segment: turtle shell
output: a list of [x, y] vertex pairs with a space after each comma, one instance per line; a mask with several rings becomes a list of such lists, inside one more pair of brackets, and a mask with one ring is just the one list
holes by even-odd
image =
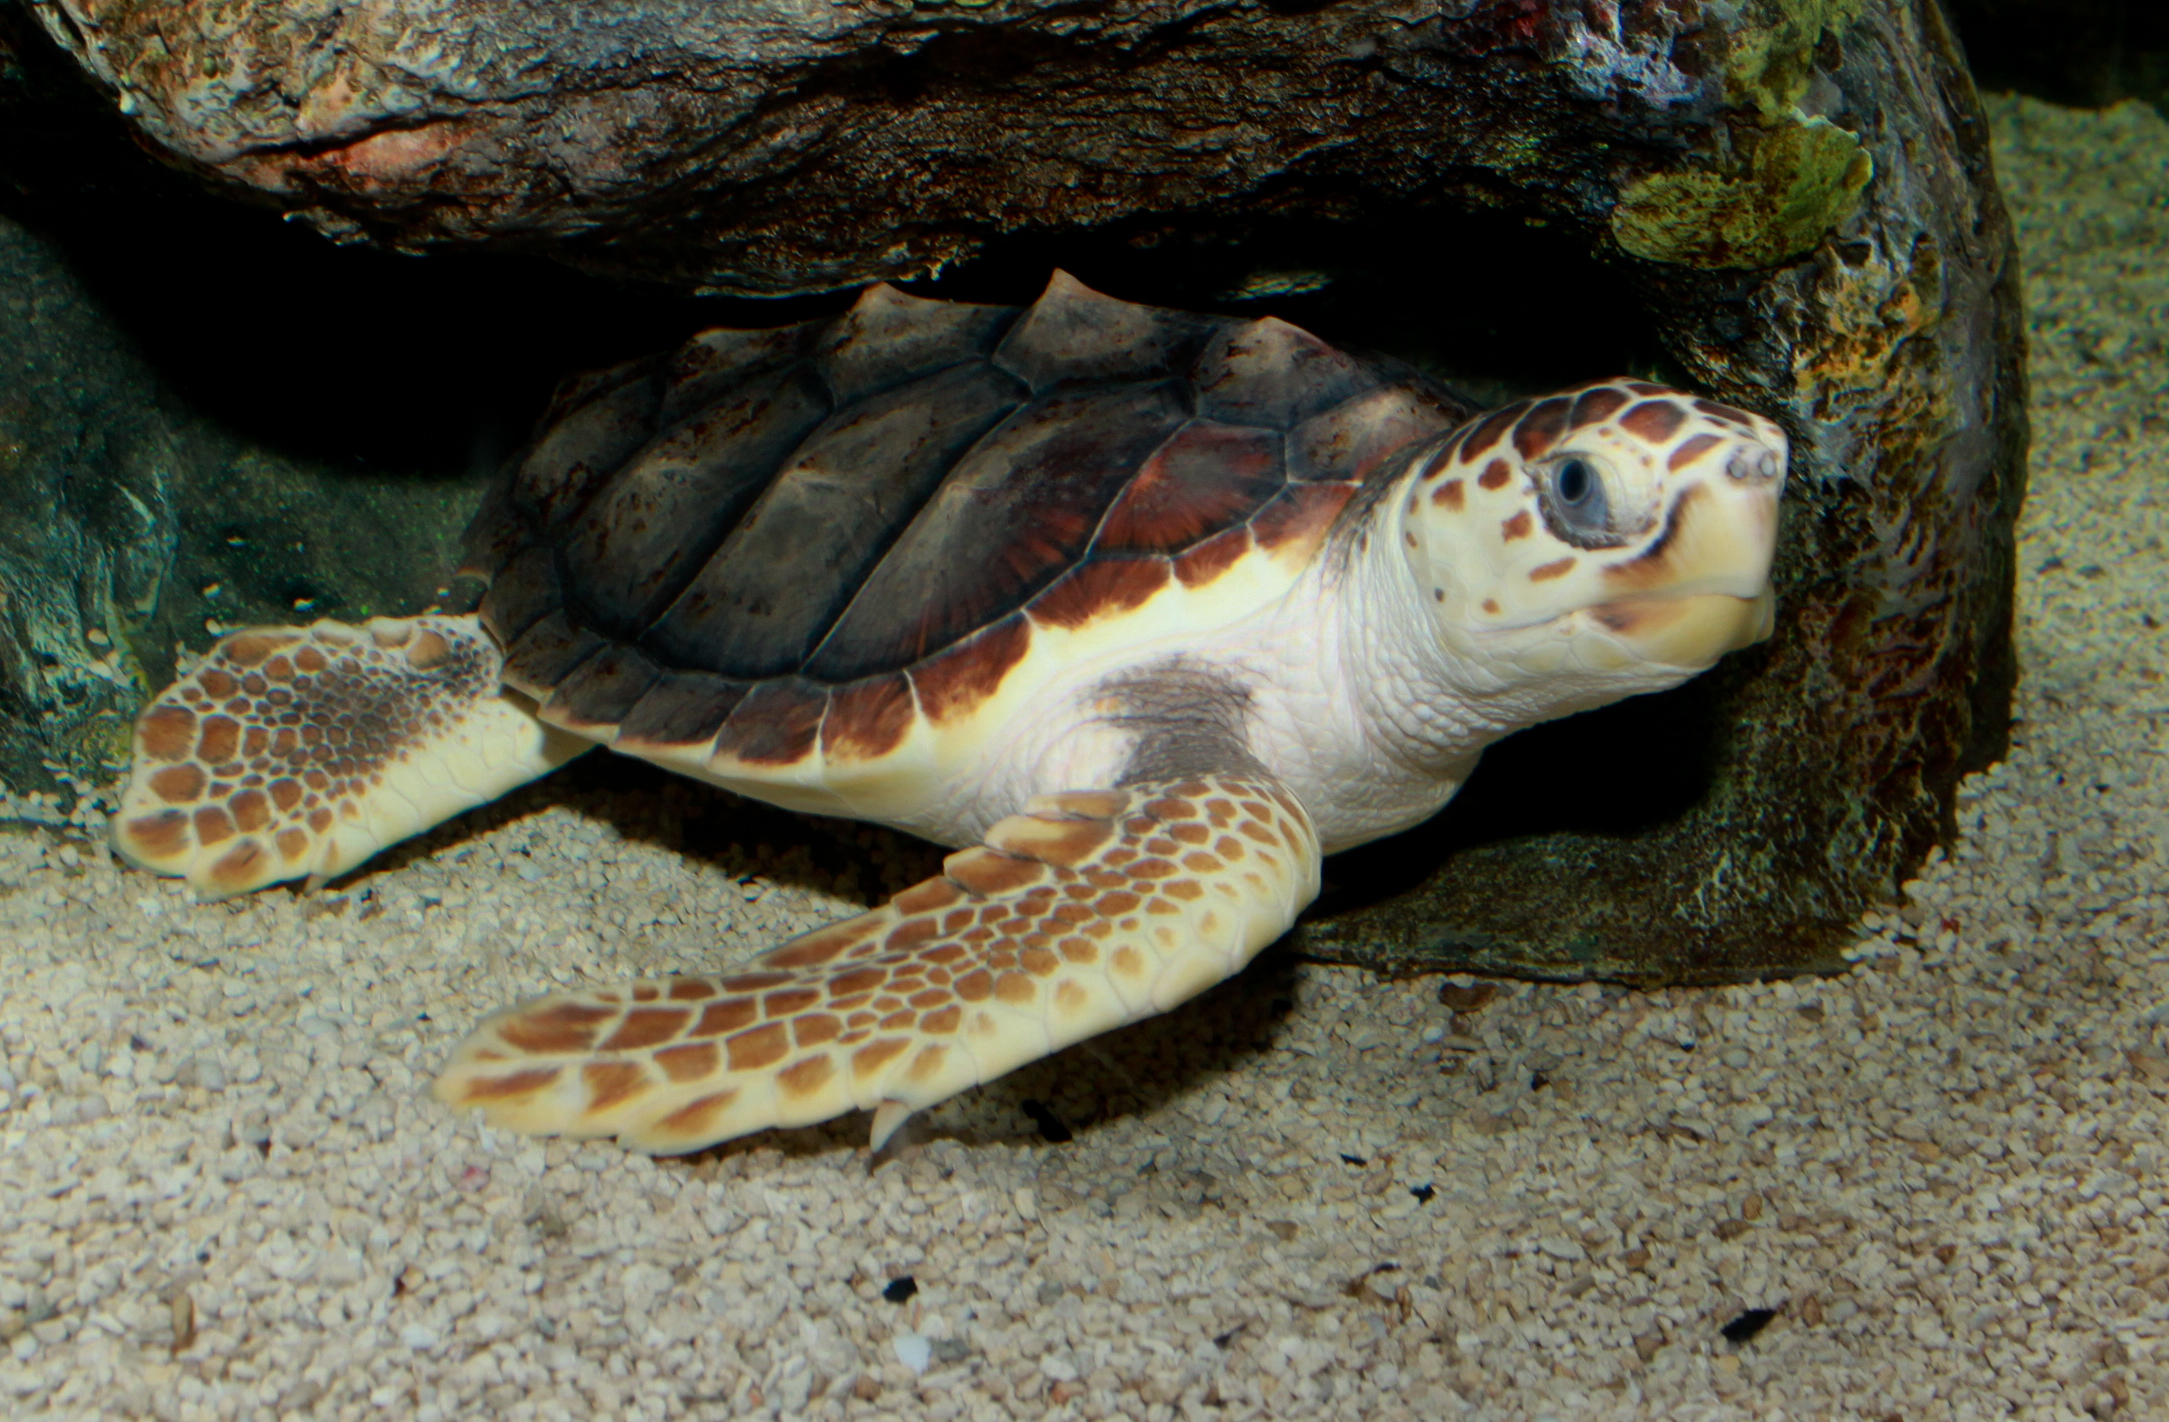
[[921, 300], [878, 285], [841, 317], [777, 329], [707, 331], [676, 351], [571, 381], [468, 530], [468, 570], [490, 580], [480, 615], [506, 652], [506, 682], [538, 699], [547, 720], [727, 781], [809, 763], [877, 759], [899, 747], [916, 721], [967, 718], [1023, 661], [1034, 634], [1115, 619], [1173, 586], [1201, 588], [1259, 551], [1299, 566], [1367, 478], [1399, 469], [1389, 454], [1457, 425], [1466, 411], [1449, 395], [1402, 368], [1350, 357], [1285, 322], [1208, 317], [1114, 301], [1058, 274], [1039, 302], [1020, 309]]

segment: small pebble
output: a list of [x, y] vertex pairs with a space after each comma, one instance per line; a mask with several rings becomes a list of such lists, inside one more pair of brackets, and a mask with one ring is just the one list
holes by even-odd
[[892, 1349], [897, 1359], [915, 1374], [923, 1374], [931, 1364], [933, 1356], [933, 1346], [929, 1339], [914, 1333], [900, 1333], [892, 1339]]

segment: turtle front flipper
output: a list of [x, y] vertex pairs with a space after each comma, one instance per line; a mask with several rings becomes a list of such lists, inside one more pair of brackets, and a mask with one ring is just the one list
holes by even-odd
[[589, 748], [591, 743], [545, 725], [499, 685], [500, 653], [474, 616], [377, 618], [357, 628], [325, 620], [308, 627], [258, 628], [227, 636], [145, 709], [135, 725], [133, 770], [112, 825], [113, 844], [127, 860], [158, 873], [186, 878], [200, 899], [220, 899], [290, 878], [335, 876], [400, 841], [539, 776]]
[[876, 1150], [909, 1114], [1086, 1037], [1167, 1010], [1238, 971], [1289, 927], [1319, 889], [1320, 844], [1300, 804], [1262, 773], [1210, 775], [1039, 797], [989, 830], [983, 844], [948, 857], [942, 874], [900, 894], [886, 906], [788, 941], [729, 974], [644, 981], [536, 999], [489, 1017], [457, 1050], [435, 1087], [447, 1104], [482, 1107], [490, 1124], [527, 1133], [607, 1136], [652, 1153], [684, 1152], [768, 1127], [813, 1124], [856, 1108], [873, 1110]]

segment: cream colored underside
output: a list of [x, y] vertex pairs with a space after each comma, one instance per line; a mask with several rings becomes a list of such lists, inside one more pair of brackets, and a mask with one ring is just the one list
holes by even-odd
[[[939, 724], [921, 711], [894, 752], [872, 759], [839, 759], [815, 750], [788, 766], [759, 766], [712, 755], [708, 745], [640, 754], [667, 768], [792, 810], [872, 820], [953, 845], [975, 839], [978, 826], [946, 823], [987, 778], [1001, 776], [1003, 755], [1020, 737], [1054, 719], [1075, 720], [1092, 686], [1125, 667], [1154, 662], [1199, 645], [1285, 596], [1308, 566], [1312, 548], [1289, 548], [1269, 553], [1255, 547], [1210, 582], [1193, 588], [1174, 580], [1143, 604], [1067, 629], [1033, 623], [1029, 649], [993, 692], [966, 712]], [[1045, 785], [1032, 793], [1080, 787]]]

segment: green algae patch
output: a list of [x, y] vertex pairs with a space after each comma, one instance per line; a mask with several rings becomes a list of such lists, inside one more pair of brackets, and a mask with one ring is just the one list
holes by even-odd
[[1730, 29], [1726, 75], [1733, 99], [1753, 106], [1767, 121], [1792, 113], [1805, 91], [1817, 51], [1827, 36], [1835, 36], [1861, 15], [1866, 0], [1747, 0]]
[[1872, 160], [1854, 135], [1819, 117], [1762, 132], [1743, 165], [1732, 171], [1686, 170], [1648, 175], [1628, 184], [1610, 218], [1613, 235], [1624, 250], [1649, 260], [1701, 268], [1757, 268], [1775, 265], [1808, 252], [1855, 211], [1873, 171]]

